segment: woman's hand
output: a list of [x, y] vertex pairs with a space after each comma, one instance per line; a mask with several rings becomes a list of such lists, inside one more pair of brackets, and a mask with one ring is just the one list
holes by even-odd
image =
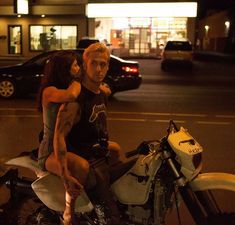
[[81, 91], [81, 84], [77, 81], [74, 80], [67, 89], [59, 89], [53, 86], [46, 87], [43, 92], [43, 96], [42, 99], [43, 105], [47, 105], [51, 102], [58, 103], [62, 103], [75, 101], [79, 95]]
[[100, 90], [102, 90], [106, 95], [108, 97], [112, 94], [111, 90], [108, 84], [103, 82], [102, 83], [100, 86]]

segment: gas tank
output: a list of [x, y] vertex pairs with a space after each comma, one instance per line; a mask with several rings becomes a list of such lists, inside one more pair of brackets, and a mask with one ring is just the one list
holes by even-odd
[[121, 177], [116, 181], [112, 184], [112, 189], [115, 195], [120, 202], [124, 204], [145, 204], [148, 199], [149, 193], [151, 186], [151, 182], [154, 178], [155, 175], [160, 167], [162, 161], [161, 161], [157, 155], [150, 156], [140, 155], [133, 167]]

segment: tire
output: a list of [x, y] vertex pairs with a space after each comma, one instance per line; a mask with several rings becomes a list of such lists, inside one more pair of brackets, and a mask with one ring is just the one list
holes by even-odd
[[230, 191], [222, 190], [214, 190], [200, 191], [194, 192], [203, 209], [207, 216], [205, 219], [204, 223], [200, 224], [201, 225], [235, 225], [235, 216], [234, 207], [232, 203], [231, 206], [228, 202], [224, 202], [224, 198], [230, 199], [234, 199], [235, 195], [235, 193]]
[[224, 214], [219, 214], [208, 217], [206, 222], [205, 225], [235, 225], [235, 213], [222, 213]]
[[55, 212], [47, 208], [39, 199], [35, 198], [28, 198], [23, 201], [18, 208], [16, 217], [17, 219], [17, 225], [39, 225], [37, 224], [44, 225], [56, 225], [60, 224], [60, 222], [59, 215]]
[[1, 79], [0, 82], [0, 97], [5, 98], [11, 98], [15, 96], [16, 96], [17, 90], [17, 88], [15, 82], [12, 80], [7, 78], [5, 79]]

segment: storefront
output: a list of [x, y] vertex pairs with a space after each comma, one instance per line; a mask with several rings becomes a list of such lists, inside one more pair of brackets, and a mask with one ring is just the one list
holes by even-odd
[[86, 4], [88, 3], [81, 0], [77, 1], [72, 6], [70, 2], [64, 5], [60, 5], [51, 0], [44, 1], [42, 0], [30, 5], [30, 14], [24, 14], [14, 13], [13, 4], [9, 5], [8, 0], [2, 0], [6, 2], [4, 6], [0, 2], [0, 23], [1, 21], [0, 30], [0, 57], [6, 57], [17, 60], [21, 58], [26, 59], [30, 58], [44, 51], [59, 49], [75, 49], [79, 39], [87, 34], [87, 19], [85, 15]]
[[172, 39], [188, 39], [194, 44], [195, 23], [195, 19], [197, 12], [197, 3], [193, 2], [183, 3], [128, 3], [88, 4], [87, 15], [90, 20], [93, 18], [95, 22], [94, 23], [95, 37], [104, 42], [110, 44], [110, 47], [113, 53], [120, 56], [135, 55], [148, 55], [156, 56], [160, 55], [163, 47], [167, 40]]
[[187, 25], [188, 19], [184, 17], [176, 18], [164, 18], [108, 18], [100, 18], [96, 19], [96, 24], [100, 24], [95, 28], [95, 36], [100, 40], [106, 41], [111, 44], [112, 51], [118, 54], [118, 51], [121, 55], [125, 54], [136, 55], [159, 55], [163, 47], [168, 39], [177, 39], [188, 38]]
[[[81, 38], [85, 36], [95, 37], [109, 45], [113, 54], [121, 56], [136, 55], [158, 56], [165, 43], [169, 39], [187, 38], [194, 44], [195, 26], [195, 22], [197, 14], [197, 3], [192, 1], [182, 2], [181, 1], [164, 3], [155, 1], [147, 3], [142, 3], [139, 1], [136, 3], [109, 3], [115, 1], [106, 1], [107, 3], [96, 3], [100, 1], [93, 1], [79, 0], [75, 2], [70, 0], [64, 1], [64, 4], [59, 4], [53, 0], [39, 0], [30, 5], [30, 13], [26, 15], [19, 15], [13, 12], [13, 5], [0, 5], [0, 18], [1, 22], [0, 31], [0, 56], [21, 56], [29, 58], [43, 51], [58, 49], [68, 49], [76, 48], [77, 41]], [[8, 2], [11, 0], [4, 0], [3, 1]]]

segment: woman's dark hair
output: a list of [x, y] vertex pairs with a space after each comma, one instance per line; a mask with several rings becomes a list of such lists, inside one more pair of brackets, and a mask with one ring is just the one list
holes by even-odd
[[66, 89], [70, 85], [74, 78], [71, 75], [70, 70], [71, 66], [75, 59], [79, 62], [80, 60], [77, 59], [77, 56], [75, 52], [71, 51], [60, 51], [55, 53], [49, 58], [44, 67], [44, 73], [43, 71], [44, 76], [42, 77], [41, 84], [39, 88], [38, 97], [38, 110], [42, 112], [42, 94], [44, 89], [49, 86], [53, 86], [59, 89]]

